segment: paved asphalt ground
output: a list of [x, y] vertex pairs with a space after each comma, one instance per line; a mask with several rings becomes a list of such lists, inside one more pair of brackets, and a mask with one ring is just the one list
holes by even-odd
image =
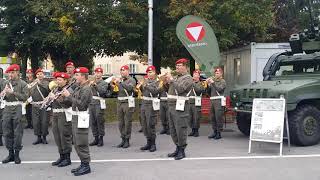
[[[74, 177], [70, 172], [71, 169], [78, 166], [79, 162], [74, 150], [72, 156], [73, 164], [65, 168], [52, 167], [51, 162], [57, 159], [58, 155], [51, 131], [48, 145], [31, 145], [35, 138], [31, 129], [25, 130], [23, 140], [24, 147], [21, 153], [22, 165], [8, 164], [0, 164], [0, 180], [43, 180], [47, 179], [58, 180], [83, 179], [140, 180], [205, 180], [209, 179], [226, 180], [246, 180], [250, 179], [269, 180], [284, 180], [288, 179], [293, 180], [320, 180], [320, 145], [308, 147], [300, 147], [292, 146], [290, 152], [284, 143], [284, 156], [279, 158], [279, 145], [275, 144], [259, 143], [253, 143], [253, 153], [248, 155], [248, 138], [244, 136], [236, 129], [235, 124], [228, 124], [226, 132], [223, 133], [223, 139], [219, 141], [209, 140], [207, 137], [210, 131], [210, 126], [203, 124], [201, 128], [200, 137], [196, 138], [188, 138], [188, 145], [186, 153], [188, 158], [180, 161], [175, 161], [166, 157], [167, 153], [172, 152], [175, 148], [169, 135], [158, 135], [157, 140], [158, 151], [153, 153], [147, 152], [142, 152], [138, 149], [146, 142], [143, 134], [137, 132], [139, 128], [138, 124], [134, 124], [131, 143], [131, 147], [127, 149], [119, 149], [115, 147], [120, 141], [118, 128], [116, 124], [107, 124], [105, 140], [105, 144], [102, 148], [94, 147], [90, 147], [92, 161], [91, 165], [92, 173], [81, 177]], [[4, 147], [0, 147], [0, 157], [5, 159], [7, 151]]]

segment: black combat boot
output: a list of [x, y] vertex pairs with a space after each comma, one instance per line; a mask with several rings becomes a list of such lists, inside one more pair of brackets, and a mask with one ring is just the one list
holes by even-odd
[[91, 169], [89, 163], [85, 162], [81, 162], [82, 164], [82, 166], [77, 170], [79, 171], [74, 172], [74, 176], [79, 176], [84, 175], [90, 173], [91, 173]]
[[151, 146], [151, 139], [147, 139], [147, 144], [144, 146], [140, 148], [140, 150], [145, 151], [145, 150], [149, 150]]
[[130, 147], [129, 139], [127, 138], [126, 138], [124, 143], [122, 147], [122, 148], [126, 148]]
[[60, 164], [63, 160], [64, 158], [64, 154], [60, 154], [60, 156], [56, 161], [52, 162], [52, 166], [56, 166]]
[[14, 160], [15, 164], [21, 164], [21, 160], [19, 154], [20, 150], [15, 150], [14, 155]]
[[3, 146], [2, 135], [0, 135], [0, 146]]
[[151, 152], [155, 152], [157, 150], [156, 147], [155, 138], [154, 138], [152, 139], [151, 140], [151, 145], [149, 151]]
[[170, 153], [166, 156], [171, 157], [175, 157], [178, 153], [179, 149], [177, 145], [176, 147], [176, 150], [172, 153]]
[[118, 147], [116, 148], [122, 148], [125, 143], [125, 138], [122, 138], [122, 140], [120, 144], [116, 146]]
[[64, 167], [70, 165], [71, 165], [70, 153], [66, 153], [65, 155], [64, 153], [64, 159], [56, 166], [60, 167]]
[[98, 147], [102, 147], [104, 144], [103, 140], [103, 136], [100, 136], [98, 140], [98, 144], [97, 145]]
[[44, 144], [48, 144], [47, 139], [46, 141], [46, 136], [43, 136], [42, 139], [42, 143]]
[[221, 133], [222, 132], [217, 132], [217, 135], [213, 138], [216, 140], [221, 139], [222, 138]]
[[5, 163], [13, 162], [15, 159], [14, 155], [14, 151], [13, 150], [9, 150], [9, 154], [2, 162], [2, 164], [7, 164]]
[[189, 136], [194, 136], [195, 132], [195, 129], [193, 127], [192, 130], [188, 135]]
[[71, 170], [71, 173], [75, 173], [76, 172], [81, 168], [82, 168], [83, 164], [82, 161], [81, 163], [78, 167]]
[[137, 132], [142, 133], [143, 131], [143, 129], [142, 128]]
[[215, 131], [210, 135], [209, 134], [208, 138], [211, 139], [215, 138], [217, 134], [217, 130], [213, 130]]
[[194, 130], [194, 135], [192, 136], [196, 137], [199, 137], [199, 130], [200, 129], [196, 128]]
[[167, 133], [167, 129], [165, 128], [163, 128], [160, 132], [161, 136], [162, 134], [166, 134]]
[[170, 129], [167, 129], [166, 132], [167, 135], [170, 135]]
[[96, 135], [94, 139], [89, 145], [89, 146], [93, 146], [98, 145], [99, 137], [97, 136]]
[[32, 145], [36, 145], [42, 143], [42, 139], [41, 136], [38, 136], [36, 141], [32, 143], [34, 144]]
[[179, 146], [178, 149], [179, 149], [177, 154], [174, 159], [176, 160], [180, 160], [184, 158], [185, 158], [185, 150], [184, 152], [185, 148]]

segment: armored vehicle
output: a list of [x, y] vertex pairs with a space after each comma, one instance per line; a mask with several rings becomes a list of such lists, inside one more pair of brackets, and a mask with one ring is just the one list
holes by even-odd
[[263, 74], [264, 80], [260, 82], [254, 82], [249, 85], [236, 87], [230, 93], [231, 103], [237, 113], [237, 124], [240, 131], [246, 135], [250, 135], [251, 114], [253, 98], [279, 98], [282, 94], [286, 100], [286, 106], [288, 114], [290, 135], [292, 143], [302, 146], [307, 146], [317, 144], [320, 140], [320, 35], [318, 26], [313, 25], [310, 29], [298, 34], [292, 34], [289, 40], [291, 48], [291, 52], [278, 53], [271, 56], [263, 70]]

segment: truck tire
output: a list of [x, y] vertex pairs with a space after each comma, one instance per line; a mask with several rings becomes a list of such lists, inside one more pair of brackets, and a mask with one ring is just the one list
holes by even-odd
[[248, 136], [250, 135], [251, 119], [251, 114], [249, 113], [237, 113], [237, 116], [236, 117], [238, 129], [245, 135]]
[[295, 108], [297, 109], [289, 113], [289, 123], [290, 137], [293, 144], [301, 146], [309, 146], [317, 144], [320, 140], [320, 110], [315, 107], [311, 105], [302, 105]]

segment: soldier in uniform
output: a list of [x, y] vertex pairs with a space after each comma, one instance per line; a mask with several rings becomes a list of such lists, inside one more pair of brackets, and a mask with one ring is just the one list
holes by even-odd
[[222, 100], [225, 88], [226, 88], [226, 83], [222, 76], [223, 72], [221, 68], [217, 68], [213, 71], [215, 75], [214, 78], [208, 78], [207, 80], [208, 84], [208, 88], [210, 95], [211, 108], [210, 113], [212, 124], [213, 133], [207, 137], [210, 139], [212, 138], [215, 139], [221, 139], [221, 132], [223, 129], [223, 115], [224, 111], [221, 105]]
[[[71, 154], [72, 148], [72, 115], [70, 110], [72, 103], [69, 99], [61, 96], [53, 101], [52, 106], [53, 117], [52, 124], [52, 130], [54, 137], [55, 142], [58, 148], [58, 151], [61, 157], [56, 161], [52, 163], [52, 166], [64, 167], [70, 165], [71, 165], [70, 152]], [[55, 92], [61, 92], [68, 84], [68, 80], [71, 76], [66, 73], [55, 73], [54, 77], [56, 78], [56, 82], [58, 86]], [[54, 98], [55, 95], [52, 93], [50, 93], [51, 98]]]
[[77, 168], [70, 170], [75, 176], [79, 176], [90, 173], [91, 169], [89, 164], [91, 160], [90, 157], [88, 138], [89, 130], [89, 106], [91, 102], [92, 98], [92, 94], [88, 79], [89, 71], [86, 67], [79, 67], [75, 69], [75, 76], [74, 74], [76, 80], [79, 85], [74, 91], [72, 96], [68, 89], [64, 89], [62, 96], [69, 97], [72, 102], [72, 109], [73, 113], [72, 120], [72, 128], [74, 147], [81, 161], [81, 165]]
[[5, 86], [4, 91], [1, 92], [1, 96], [5, 96], [4, 99], [6, 101], [4, 110], [3, 111], [3, 128], [5, 143], [5, 145], [9, 152], [9, 155], [2, 162], [3, 164], [15, 161], [15, 164], [20, 164], [21, 160], [19, 154], [19, 153], [22, 148], [22, 143], [23, 129], [24, 129], [22, 121], [22, 115], [25, 114], [25, 110], [23, 106], [23, 102], [27, 101], [27, 83], [19, 78], [20, 76], [20, 65], [14, 64], [8, 67], [6, 71], [9, 77], [9, 82], [7, 82]]
[[166, 74], [162, 76], [161, 75], [159, 84], [160, 88], [160, 118], [162, 125], [162, 129], [160, 132], [160, 134], [165, 134], [170, 135], [169, 125], [168, 108], [167, 99], [167, 95], [169, 87], [169, 85], [166, 81]]
[[[2, 136], [3, 136], [2, 121], [2, 116], [4, 105], [4, 101], [2, 100], [4, 99], [0, 100], [0, 146], [3, 146]], [[0, 78], [0, 91], [1, 93], [4, 89], [6, 82], [6, 80], [2, 78]]]
[[168, 154], [168, 157], [173, 157], [177, 160], [183, 159], [185, 156], [185, 149], [187, 145], [187, 135], [189, 115], [189, 104], [187, 94], [192, 88], [193, 82], [192, 77], [188, 74], [187, 65], [188, 59], [180, 59], [176, 61], [176, 71], [178, 75], [173, 78], [170, 73], [167, 77], [167, 80], [169, 84], [168, 98], [169, 114], [169, 121], [170, 133], [173, 141], [176, 146], [176, 150], [172, 153]]
[[103, 73], [103, 69], [101, 68], [96, 68], [95, 71], [95, 80], [91, 82], [90, 83], [93, 95], [93, 99], [89, 107], [90, 119], [92, 132], [94, 137], [94, 141], [89, 144], [91, 146], [95, 146], [96, 144], [99, 148], [100, 147], [104, 145], [103, 138], [105, 134], [105, 121], [104, 117], [106, 106], [104, 97], [106, 96], [107, 92], [108, 84], [102, 78]]
[[155, 107], [153, 107], [153, 101], [158, 100], [159, 92], [159, 84], [156, 78], [156, 70], [154, 66], [149, 66], [146, 71], [148, 77], [146, 80], [138, 82], [137, 88], [141, 89], [143, 94], [142, 100], [141, 113], [143, 131], [145, 136], [147, 140], [147, 144], [139, 149], [144, 150], [148, 150], [152, 152], [156, 151], [156, 142], [155, 144], [156, 136], [156, 121], [157, 113], [160, 108], [160, 103], [159, 105], [159, 109], [155, 109]]
[[[204, 90], [205, 90], [200, 80], [200, 72], [199, 70], [195, 70], [193, 73], [193, 87], [189, 94], [190, 96], [189, 100], [190, 108], [190, 115], [189, 126], [192, 130], [192, 132], [187, 136], [191, 136], [198, 137], [199, 135], [200, 121], [201, 107], [201, 97]], [[198, 103], [194, 103], [197, 99]], [[198, 101], [200, 98], [200, 104], [199, 101]]]
[[[27, 103], [26, 108], [26, 113], [27, 127], [26, 125], [25, 129], [33, 129], [32, 118], [32, 105], [29, 103]], [[33, 70], [31, 69], [27, 69], [26, 72], [26, 81], [29, 85], [30, 84], [34, 81], [34, 77]]]
[[32, 117], [34, 129], [34, 133], [37, 137], [36, 141], [32, 143], [35, 145], [42, 143], [45, 144], [48, 144], [46, 137], [48, 134], [48, 128], [49, 120], [48, 113], [46, 109], [42, 109], [40, 108], [43, 103], [43, 100], [48, 96], [49, 92], [49, 83], [48, 81], [44, 79], [44, 75], [43, 71], [40, 67], [35, 73], [37, 80], [36, 78], [37, 83], [30, 89], [30, 94], [32, 98], [32, 103], [31, 101], [32, 107]]
[[73, 77], [75, 68], [74, 62], [73, 64], [72, 60], [68, 60], [68, 61], [65, 65], [66, 73], [69, 74], [70, 77]]
[[117, 85], [118, 83], [119, 90], [118, 94], [117, 113], [119, 124], [119, 128], [121, 135], [122, 140], [120, 144], [116, 146], [119, 148], [128, 148], [130, 145], [129, 141], [131, 137], [132, 123], [132, 118], [135, 108], [136, 107], [130, 107], [131, 103], [129, 102], [131, 99], [132, 94], [133, 96], [135, 86], [136, 84], [135, 80], [131, 77], [129, 75], [129, 66], [126, 65], [122, 66], [120, 70], [121, 78], [115, 78], [114, 81]]

